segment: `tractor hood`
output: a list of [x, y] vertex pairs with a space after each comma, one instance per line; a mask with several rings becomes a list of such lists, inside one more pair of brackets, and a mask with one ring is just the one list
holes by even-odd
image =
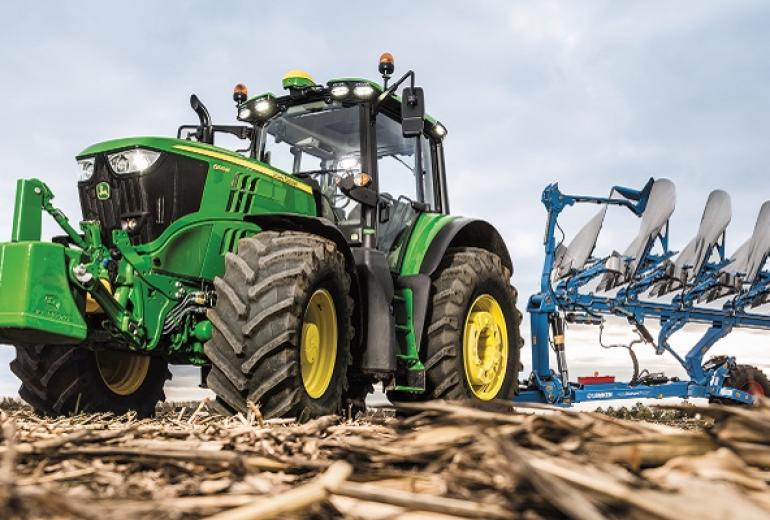
[[212, 145], [187, 140], [163, 137], [131, 137], [111, 140], [95, 144], [87, 148], [76, 156], [79, 161], [102, 154], [106, 156], [122, 151], [140, 148], [157, 151], [165, 154], [169, 153], [179, 155], [208, 163], [214, 170], [227, 171], [233, 166], [260, 173], [280, 182], [308, 193], [312, 191], [308, 185], [285, 172], [255, 159], [248, 158], [236, 152]]
[[[292, 176], [263, 163], [222, 148], [193, 141], [160, 137], [134, 137], [107, 141], [90, 146], [76, 157], [82, 168], [78, 187], [84, 219], [101, 221], [104, 241], [109, 243], [113, 229], [127, 230], [134, 244], [148, 243], [158, 238], [171, 223], [187, 215], [200, 211], [204, 206], [211, 209], [215, 206], [227, 204], [229, 199], [240, 201], [238, 194], [230, 196], [230, 190], [249, 191], [240, 185], [256, 177], [269, 178], [264, 190], [264, 195], [274, 199], [288, 190], [273, 189], [266, 186], [291, 186], [303, 201], [302, 212], [314, 212], [308, 206], [313, 200], [311, 187]], [[246, 206], [242, 204], [230, 211], [248, 212]], [[210, 195], [204, 202], [204, 192]]]
[[187, 140], [164, 137], [140, 136], [115, 139], [94, 144], [90, 146], [77, 155], [77, 159], [81, 159], [102, 153], [106, 153], [141, 147], [166, 152], [187, 154], [186, 149], [214, 151], [214, 152], [235, 158], [243, 158], [243, 156], [229, 150], [211, 145]]

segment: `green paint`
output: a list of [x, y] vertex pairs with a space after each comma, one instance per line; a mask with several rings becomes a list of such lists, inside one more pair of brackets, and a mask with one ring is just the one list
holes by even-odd
[[284, 89], [295, 88], [305, 88], [314, 86], [315, 82], [307, 77], [299, 76], [286, 76], [282, 81], [282, 85]]
[[419, 274], [424, 257], [433, 240], [442, 228], [458, 216], [443, 215], [435, 213], [422, 213], [415, 224], [406, 249], [402, 263], [400, 274], [404, 276]]
[[12, 224], [12, 234], [11, 239], [14, 242], [29, 241], [38, 241], [41, 239], [42, 227], [42, 183], [35, 179], [29, 180], [21, 179], [17, 181], [16, 199]]
[[11, 343], [18, 342], [55, 343], [53, 344], [78, 343], [86, 338], [87, 328], [80, 310], [82, 303], [77, 303], [67, 278], [68, 266], [64, 245], [41, 242], [0, 243], [0, 330], [0, 341]]
[[[182, 155], [207, 163], [208, 171], [199, 210], [175, 220], [155, 241], [135, 246], [123, 230], [113, 230], [112, 242], [120, 254], [117, 260], [102, 240], [98, 222], [81, 222], [82, 235], [71, 227], [64, 215], [49, 203], [53, 196], [45, 184], [37, 180], [19, 181], [13, 240], [40, 240], [41, 216], [43, 209], [53, 217], [81, 249], [67, 248], [68, 265], [51, 269], [49, 264], [41, 263], [39, 254], [22, 260], [23, 253], [15, 253], [19, 258], [9, 265], [24, 264], [32, 274], [42, 270], [58, 273], [58, 287], [50, 292], [56, 302], [72, 300], [74, 293], [79, 302], [89, 293], [99, 305], [112, 333], [130, 348], [138, 350], [153, 350], [159, 347], [167, 316], [187, 294], [194, 293], [224, 272], [224, 254], [236, 251], [240, 240], [260, 231], [259, 227], [245, 220], [248, 215], [271, 213], [292, 213], [313, 216], [316, 210], [314, 198], [310, 189], [291, 175], [233, 152], [209, 145], [168, 138], [140, 137], [114, 140], [92, 146], [82, 152], [80, 157], [111, 153], [121, 149], [140, 147]], [[80, 313], [84, 303], [73, 313], [70, 308], [60, 320], [80, 321], [82, 328], [77, 334], [59, 330], [54, 324], [31, 318], [28, 312], [3, 300], [4, 321], [0, 321], [0, 337], [12, 333], [14, 323], [58, 343], [67, 338], [82, 341], [87, 332]], [[171, 336], [167, 353], [177, 361], [204, 364], [203, 345], [206, 330], [199, 315], [188, 315]], [[36, 312], [45, 313], [45, 307], [37, 301], [25, 300], [33, 294], [28, 287], [10, 289], [22, 295], [22, 303]], [[108, 276], [105, 266], [112, 261], [117, 262], [117, 278], [112, 281], [110, 291], [103, 286]], [[106, 200], [113, 196], [108, 184], [100, 183], [95, 189], [98, 199]], [[79, 275], [75, 276], [71, 268], [78, 266]], [[33, 242], [38, 245], [61, 246]]]
[[[365, 83], [373, 87], [376, 95], [380, 95], [384, 90], [381, 84], [368, 79], [351, 77], [352, 78], [339, 78], [333, 79], [327, 82], [327, 86], [331, 87], [333, 85], [339, 83], [344, 83], [352, 86], [357, 83]], [[431, 126], [435, 125], [438, 121], [433, 117], [425, 113], [424, 120]], [[393, 93], [390, 97], [400, 104], [401, 102], [401, 97]]]
[[205, 320], [200, 322], [194, 327], [193, 332], [194, 337], [199, 341], [203, 342], [207, 341], [212, 338], [213, 332], [213, 327], [210, 321]]
[[274, 100], [278, 97], [272, 92], [266, 92], [249, 98], [238, 106], [239, 109], [251, 104], [260, 99], [265, 98], [270, 98]]
[[[414, 332], [414, 324], [413, 320], [414, 312], [414, 305], [413, 290], [405, 288], [398, 291], [396, 298], [397, 302], [401, 302], [404, 306], [404, 314], [406, 317], [406, 322], [396, 326], [398, 332], [404, 334], [404, 344], [406, 348], [396, 356], [405, 363], [409, 371], [424, 371], [425, 368], [419, 357], [418, 342]], [[397, 382], [396, 389], [398, 390], [423, 392], [425, 389], [414, 389], [410, 387], [399, 386]]]
[[[88, 333], [83, 315], [87, 293], [100, 305], [102, 314], [98, 320], [123, 344], [132, 349], [150, 351], [161, 348], [171, 361], [201, 365], [207, 362], [202, 345], [211, 337], [212, 327], [202, 314], [186, 314], [170, 333], [163, 333], [169, 314], [188, 296], [196, 296], [224, 272], [225, 254], [237, 251], [239, 241], [260, 231], [259, 227], [247, 220], [250, 215], [282, 213], [316, 216], [315, 200], [307, 185], [288, 173], [229, 150], [202, 143], [163, 137], [132, 137], [96, 143], [79, 153], [78, 158], [91, 157], [139, 147], [183, 156], [205, 163], [208, 169], [199, 210], [175, 220], [154, 241], [134, 246], [125, 231], [114, 230], [110, 248], [103, 243], [99, 222], [82, 222], [79, 231], [72, 228], [64, 214], [51, 204], [53, 195], [45, 184], [35, 179], [19, 181], [13, 224], [12, 242], [0, 245], [0, 339], [7, 341], [23, 336], [24, 341], [81, 343]], [[455, 217], [424, 213], [418, 217], [409, 238], [404, 240], [401, 266], [391, 266], [405, 276], [418, 273], [426, 252], [439, 231]], [[402, 321], [397, 326], [401, 348], [398, 358], [411, 371], [425, 371], [419, 357], [420, 338], [414, 337], [414, 301], [411, 289], [400, 289], [396, 295], [397, 305], [403, 305]], [[40, 242], [42, 211], [52, 216], [77, 247], [68, 247]], [[380, 95], [384, 89], [374, 81], [358, 78], [341, 78], [329, 83], [368, 83]], [[296, 76], [288, 78], [283, 86], [302, 88], [313, 85], [312, 80]], [[95, 192], [100, 201], [116, 196], [107, 183], [98, 183]], [[423, 391], [413, 387], [396, 387], [408, 391]], [[435, 120], [426, 115], [427, 123], [434, 124]], [[375, 232], [367, 227], [363, 234]]]

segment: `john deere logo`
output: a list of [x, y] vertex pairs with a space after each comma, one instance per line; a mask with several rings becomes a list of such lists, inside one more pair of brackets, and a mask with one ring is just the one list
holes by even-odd
[[106, 200], [110, 199], [111, 193], [111, 189], [109, 184], [105, 182], [101, 182], [96, 185], [96, 195], [99, 200]]

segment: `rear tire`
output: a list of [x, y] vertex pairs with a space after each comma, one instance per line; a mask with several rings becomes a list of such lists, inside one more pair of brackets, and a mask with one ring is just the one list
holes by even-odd
[[[477, 400], [510, 399], [518, 392], [518, 375], [520, 371], [520, 351], [523, 341], [520, 335], [521, 314], [516, 308], [517, 291], [509, 283], [511, 273], [503, 265], [499, 256], [481, 248], [466, 247], [449, 249], [433, 277], [432, 298], [425, 340], [426, 397], [436, 399], [473, 399]], [[489, 360], [477, 366], [477, 372], [466, 368], [466, 362], [473, 366], [473, 359], [466, 360], [466, 352], [475, 352], [475, 356]], [[464, 348], [464, 342], [475, 333], [476, 343], [474, 348]], [[479, 323], [492, 325], [481, 327], [483, 333], [479, 334]], [[479, 317], [475, 324], [471, 321], [473, 317]]]
[[[134, 410], [140, 418], [153, 416], [157, 402], [166, 400], [163, 388], [166, 380], [171, 377], [166, 361], [158, 357], [115, 351], [94, 351], [83, 345], [73, 346], [51, 345], [16, 345], [16, 358], [10, 365], [12, 371], [22, 382], [19, 394], [38, 414], [48, 416], [63, 416], [83, 412], [90, 413], [111, 412], [118, 415]], [[133, 370], [125, 370], [129, 365], [134, 366]]]
[[303, 419], [342, 412], [342, 398], [347, 388], [347, 374], [353, 328], [351, 324], [353, 301], [350, 295], [350, 277], [345, 268], [345, 260], [333, 242], [309, 233], [266, 231], [240, 241], [238, 254], [226, 254], [224, 276], [216, 278], [217, 305], [207, 313], [214, 327], [213, 338], [205, 344], [204, 352], [213, 364], [206, 383], [217, 395], [217, 409], [231, 413], [248, 411], [248, 401], [256, 404], [264, 417], [290, 417]]

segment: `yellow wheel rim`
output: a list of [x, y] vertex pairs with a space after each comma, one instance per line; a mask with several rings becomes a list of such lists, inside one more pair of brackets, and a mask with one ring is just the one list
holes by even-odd
[[483, 294], [475, 299], [469, 309], [465, 322], [463, 332], [463, 361], [466, 380], [474, 396], [482, 400], [490, 400], [496, 397], [505, 379], [509, 346], [506, 322], [501, 306], [491, 295]]
[[334, 371], [337, 351], [338, 333], [336, 309], [331, 295], [326, 289], [318, 289], [312, 295], [305, 311], [303, 319], [300, 346], [300, 365], [303, 384], [308, 395], [312, 398], [316, 399], [322, 396], [330, 385]]
[[144, 382], [149, 370], [150, 362], [150, 356], [116, 351], [96, 351], [96, 358], [97, 366], [102, 380], [109, 389], [116, 394], [124, 396], [133, 394]]

